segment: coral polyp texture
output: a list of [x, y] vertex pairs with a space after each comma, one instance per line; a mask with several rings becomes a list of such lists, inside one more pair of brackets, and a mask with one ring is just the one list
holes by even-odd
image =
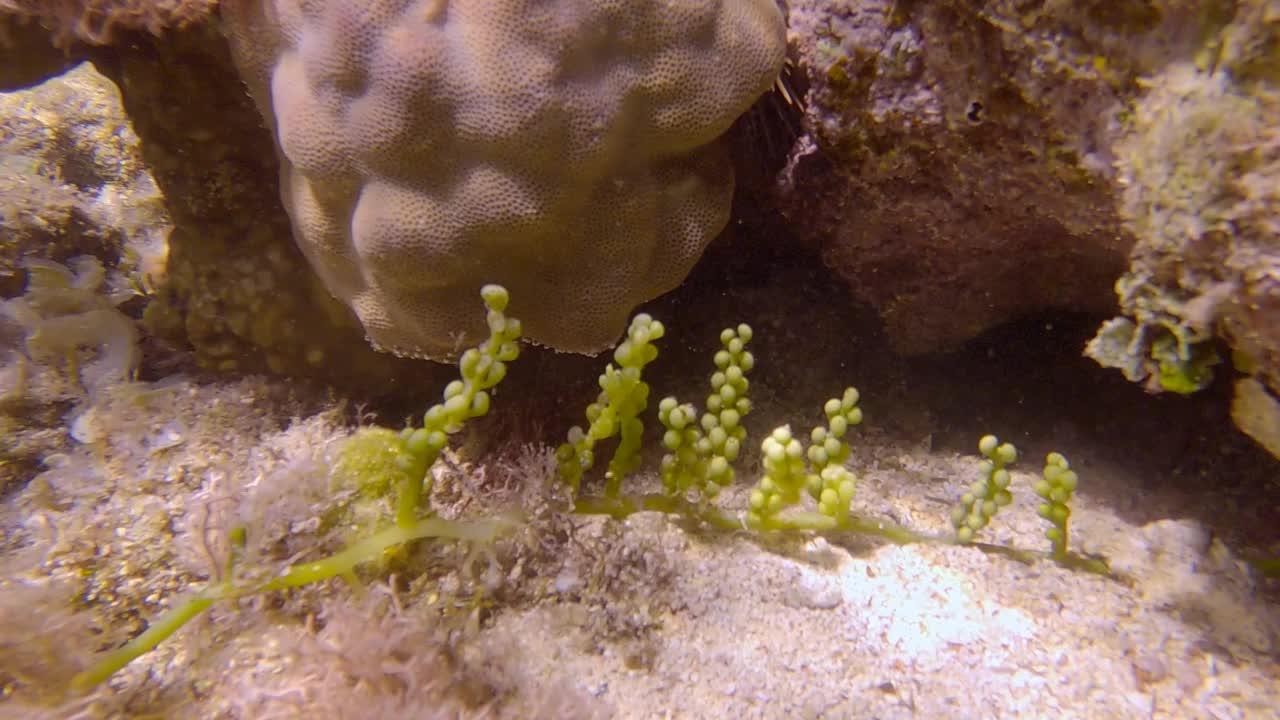
[[564, 351], [595, 353], [617, 340], [633, 307], [678, 285], [728, 219], [734, 177], [721, 135], [776, 80], [786, 51], [784, 23], [773, 0], [492, 2], [485, 0], [350, 3], [333, 0], [302, 5], [281, 0], [233, 0], [222, 5], [237, 64], [277, 137], [282, 163], [282, 192], [298, 243], [330, 291], [353, 308], [374, 345], [398, 354], [444, 359], [484, 334], [484, 318], [474, 309], [474, 294], [485, 281], [509, 287], [529, 340]]

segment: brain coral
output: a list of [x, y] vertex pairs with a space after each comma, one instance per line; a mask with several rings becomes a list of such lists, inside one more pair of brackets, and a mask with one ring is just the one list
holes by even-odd
[[335, 0], [227, 0], [222, 5], [237, 63], [276, 134], [282, 161], [282, 192], [296, 239], [331, 292], [354, 308], [375, 346], [401, 354], [444, 359], [478, 337], [484, 328], [475, 297], [483, 283], [500, 282], [511, 290], [513, 315], [523, 318], [528, 338], [563, 351], [595, 353], [617, 340], [633, 307], [676, 286], [727, 221], [734, 178], [719, 136], [776, 80], [785, 52], [785, 28], [774, 0]]

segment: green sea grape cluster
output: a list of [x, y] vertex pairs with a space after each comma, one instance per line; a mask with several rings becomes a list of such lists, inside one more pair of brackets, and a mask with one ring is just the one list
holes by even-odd
[[[762, 443], [763, 476], [750, 496], [749, 507], [741, 522], [760, 530], [827, 530], [846, 522], [857, 479], [844, 465], [851, 453], [846, 438], [850, 428], [862, 422], [858, 391], [852, 387], [823, 404], [827, 423], [812, 430], [809, 445], [792, 436], [790, 426], [779, 427]], [[747, 374], [755, 365], [754, 355], [745, 348], [752, 337], [750, 325], [740, 324], [722, 331], [704, 413], [670, 395], [659, 403], [657, 415], [664, 428], [663, 443], [667, 451], [659, 467], [666, 498], [704, 502], [715, 499], [736, 477], [735, 465], [747, 436], [741, 420], [752, 410]], [[644, 366], [658, 355], [650, 342], [661, 337], [661, 325], [642, 314], [623, 345], [635, 360], [619, 369], [610, 364], [600, 379], [602, 393], [586, 410], [590, 428], [573, 427], [557, 454], [560, 475], [577, 497], [585, 474], [594, 465], [594, 446], [625, 424], [635, 428], [634, 444], [623, 437], [606, 474], [605, 501], [619, 501], [622, 478], [638, 466], [639, 440], [643, 427], [637, 415], [645, 409], [649, 388], [640, 377]], [[625, 505], [580, 498], [578, 507], [625, 515], [629, 508], [656, 506], [654, 498], [637, 498]], [[806, 493], [817, 503], [817, 512], [797, 509]], [[657, 503], [656, 507], [680, 507], [669, 503]], [[706, 516], [722, 525], [725, 518]], [[625, 374], [626, 383], [616, 380]]]
[[979, 440], [979, 450], [986, 458], [980, 465], [981, 476], [961, 498], [959, 506], [953, 510], [952, 519], [959, 541], [968, 543], [974, 540], [978, 532], [987, 526], [1000, 508], [1013, 502], [1009, 489], [1011, 478], [1007, 467], [1017, 460], [1017, 451], [1011, 443], [1001, 443], [995, 435], [986, 435]]
[[662, 323], [645, 314], [638, 314], [631, 322], [626, 337], [614, 351], [614, 363], [609, 364], [599, 380], [601, 390], [596, 401], [585, 410], [588, 426], [585, 432], [579, 425], [571, 428], [566, 442], [557, 449], [556, 457], [560, 474], [576, 494], [579, 489], [583, 475], [594, 466], [594, 446], [600, 441], [618, 435], [619, 441], [606, 472], [606, 496], [613, 497], [619, 493], [621, 480], [638, 466], [644, 426], [640, 416], [648, 406], [649, 386], [642, 379], [643, 368], [657, 358], [659, 352], [652, 342], [663, 337], [665, 331]]
[[486, 319], [490, 334], [486, 341], [464, 352], [458, 363], [460, 378], [449, 383], [444, 390], [442, 402], [433, 406], [424, 414], [422, 427], [404, 429], [400, 436], [406, 452], [397, 460], [407, 477], [400, 485], [396, 522], [403, 527], [410, 525], [417, 519], [421, 497], [429, 491], [430, 469], [447, 443], [447, 436], [459, 432], [467, 420], [488, 414], [491, 400], [489, 391], [506, 376], [506, 363], [517, 359], [522, 328], [519, 319], [505, 317], [504, 312], [510, 299], [506, 288], [493, 284], [482, 287], [481, 295], [487, 309]]
[[340, 448], [334, 470], [354, 475], [350, 480], [362, 494], [387, 492], [394, 483], [397, 493], [395, 522], [359, 539], [331, 556], [293, 564], [266, 581], [237, 573], [239, 552], [254, 529], [241, 526], [228, 529], [231, 550], [222, 580], [213, 581], [150, 623], [146, 630], [72, 678], [69, 689], [77, 694], [89, 691], [150, 650], [214, 604], [263, 593], [300, 587], [337, 577], [355, 581], [355, 568], [383, 557], [387, 551], [414, 541], [430, 538], [485, 543], [513, 530], [517, 518], [502, 515], [481, 520], [451, 520], [434, 516], [424, 499], [430, 494], [430, 470], [447, 443], [448, 436], [459, 432], [468, 420], [485, 415], [491, 406], [490, 390], [506, 377], [506, 364], [518, 357], [521, 322], [504, 314], [510, 295], [501, 285], [485, 285], [480, 292], [487, 309], [488, 339], [463, 354], [458, 363], [460, 378], [445, 386], [442, 401], [425, 412], [421, 426], [407, 428], [395, 435], [382, 428], [366, 428], [357, 432]]
[[[642, 378], [643, 368], [659, 354], [652, 342], [662, 336], [663, 327], [647, 315], [639, 315], [615, 356], [618, 367], [610, 364], [600, 379], [601, 394], [587, 409], [588, 430], [574, 427], [557, 454], [561, 478], [572, 488], [579, 512], [599, 512], [621, 517], [643, 509], [692, 514], [720, 528], [742, 526], [761, 531], [810, 531], [849, 530], [873, 533], [899, 543], [941, 541], [901, 527], [851, 517], [851, 505], [859, 478], [845, 465], [852, 454], [847, 435], [863, 418], [859, 393], [853, 386], [823, 404], [826, 424], [812, 428], [806, 444], [787, 424], [776, 428], [761, 443], [761, 476], [748, 497], [747, 510], [736, 519], [708, 504], [736, 479], [735, 464], [747, 439], [743, 418], [752, 410], [747, 375], [755, 366], [755, 357], [746, 348], [753, 331], [746, 323], [722, 331], [705, 410], [700, 414], [695, 406], [668, 395], [658, 405], [657, 416], [664, 429], [662, 442], [667, 452], [660, 463], [663, 496], [621, 496], [621, 480], [638, 467], [642, 423], [638, 416], [646, 409], [649, 388]], [[1015, 446], [988, 434], [979, 441], [981, 477], [966, 490], [951, 517], [955, 532], [947, 542], [972, 543], [1002, 507], [1012, 503], [1010, 466], [1019, 458]], [[1034, 488], [1045, 500], [1039, 511], [1053, 526], [1047, 532], [1054, 561], [1105, 573], [1105, 563], [1068, 556], [1067, 547], [1069, 504], [1078, 479], [1059, 452], [1050, 454], [1043, 478]], [[604, 497], [578, 497], [584, 475], [593, 466], [595, 443], [616, 434], [622, 434], [607, 474]], [[802, 508], [805, 494], [817, 505], [813, 511]], [[1023, 557], [1025, 551], [1006, 550]]]
[[850, 428], [862, 422], [862, 410], [858, 407], [859, 393], [855, 388], [848, 387], [841, 398], [831, 398], [823, 405], [828, 425], [815, 427], [811, 433], [807, 455], [813, 471], [806, 478], [810, 494], [818, 504], [819, 513], [841, 520], [847, 516], [857, 480], [856, 476], [844, 466], [852, 452], [845, 437]]
[[[951, 515], [957, 540], [963, 543], [974, 542], [977, 532], [986, 527], [1000, 508], [1011, 503], [1010, 476], [1007, 467], [1017, 460], [1017, 451], [1011, 443], [1002, 443], [992, 434], [980, 439], [979, 450], [985, 457], [980, 466], [981, 478], [966, 491]], [[1078, 484], [1078, 475], [1073, 471], [1064, 455], [1058, 452], [1052, 452], [1047, 455], [1041, 479], [1034, 484], [1033, 491], [1044, 500], [1038, 507], [1038, 514], [1051, 525], [1045, 534], [1051, 545], [1049, 556], [1056, 561], [1064, 563], [1071, 559], [1068, 552], [1069, 536], [1070, 503]]]
[[765, 528], [772, 519], [788, 507], [796, 505], [800, 500], [802, 491], [807, 487], [807, 470], [804, 445], [793, 436], [789, 424], [775, 429], [761, 444], [763, 475], [749, 497], [749, 510], [747, 516], [747, 526], [755, 528]]
[[[863, 418], [858, 390], [850, 387], [824, 404], [825, 425], [813, 427], [806, 445], [783, 424], [762, 441], [762, 474], [741, 516], [709, 504], [735, 477], [734, 466], [747, 439], [742, 420], [752, 409], [747, 378], [756, 361], [746, 347], [753, 335], [746, 323], [722, 331], [704, 413], [667, 396], [657, 407], [667, 453], [661, 464], [664, 494], [621, 496], [621, 481], [638, 467], [650, 387], [643, 379], [643, 369], [659, 356], [654, 342], [664, 336], [664, 325], [646, 314], [637, 315], [599, 380], [600, 393], [586, 411], [588, 429], [574, 426], [556, 453], [559, 476], [573, 490], [576, 511], [606, 513], [620, 518], [643, 509], [685, 514], [726, 530], [744, 527], [762, 531], [843, 531], [873, 534], [900, 544], [920, 542], [971, 543], [1001, 507], [1011, 502], [1009, 465], [1017, 460], [1017, 449], [989, 434], [980, 440], [982, 478], [965, 493], [953, 515], [954, 537], [930, 536], [885, 521], [859, 519], [849, 512], [858, 477], [844, 465], [851, 455], [848, 434]], [[155, 646], [214, 603], [272, 591], [294, 588], [336, 577], [354, 579], [354, 568], [384, 556], [388, 550], [429, 537], [488, 543], [517, 526], [521, 518], [510, 514], [482, 520], [449, 520], [435, 516], [429, 506], [431, 469], [452, 436], [469, 420], [487, 414], [491, 403], [490, 391], [505, 378], [507, 364], [518, 357], [521, 322], [504, 314], [509, 298], [504, 288], [489, 284], [482, 289], [490, 335], [486, 341], [464, 353], [458, 362], [459, 376], [444, 389], [442, 401], [425, 412], [421, 425], [397, 432], [375, 427], [356, 432], [343, 447], [332, 469], [363, 496], [397, 493], [394, 523], [374, 521], [358, 525], [374, 531], [332, 556], [293, 565], [265, 581], [237, 574], [237, 558], [252, 528], [230, 528], [232, 552], [224, 575], [154, 621], [148, 629], [73, 679], [72, 688], [85, 692]], [[1067, 552], [1069, 507], [1078, 479], [1061, 453], [1051, 453], [1035, 490], [1045, 501], [1038, 510], [1050, 523], [1051, 558], [1062, 564], [1102, 574], [1110, 573], [1104, 561], [1073, 556]], [[604, 498], [579, 497], [584, 476], [594, 465], [596, 444], [616, 435], [619, 441], [606, 471]], [[1029, 551], [999, 548], [1021, 559], [1037, 556]], [[816, 504], [816, 511], [800, 508], [806, 493]]]
[[[862, 422], [862, 411], [857, 405], [859, 394], [855, 388], [848, 387], [840, 398], [831, 398], [823, 405], [828, 424], [812, 428], [808, 447], [793, 435], [789, 424], [777, 428], [762, 443], [763, 475], [750, 495], [746, 522], [748, 526], [760, 529], [785, 529], [798, 528], [825, 529], [838, 526], [847, 520], [858, 478], [843, 465], [852, 452], [845, 438], [850, 428]], [[780, 514], [799, 504], [805, 490], [817, 503], [817, 514], [791, 511], [785, 519]]]
[[1078, 483], [1078, 476], [1070, 467], [1068, 461], [1061, 453], [1053, 452], [1048, 455], [1041, 479], [1034, 486], [1034, 491], [1045, 501], [1038, 506], [1038, 513], [1052, 525], [1046, 532], [1046, 537], [1051, 543], [1053, 557], [1060, 559], [1066, 556], [1069, 539], [1069, 522], [1071, 511], [1069, 506]]
[[675, 397], [667, 396], [659, 403], [659, 419], [665, 429], [663, 443], [668, 452], [661, 461], [661, 474], [665, 491], [673, 496], [693, 492], [706, 499], [716, 498], [722, 488], [731, 485], [735, 477], [733, 465], [740, 453], [747, 433], [741, 421], [751, 410], [751, 402], [747, 395], [749, 384], [746, 375], [754, 366], [754, 356], [745, 348], [752, 336], [751, 326], [740, 324], [735, 328], [725, 328], [720, 337], [723, 347], [714, 357], [715, 370], [710, 379], [711, 391], [700, 419], [693, 404], [679, 404]]

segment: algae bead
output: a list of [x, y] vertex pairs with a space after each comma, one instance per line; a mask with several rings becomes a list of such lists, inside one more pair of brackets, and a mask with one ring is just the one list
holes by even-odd
[[979, 451], [985, 456], [989, 456], [994, 453], [998, 445], [998, 439], [993, 435], [986, 435], [981, 438], [979, 444]]
[[501, 312], [505, 310], [509, 301], [509, 295], [507, 290], [503, 286], [495, 284], [487, 284], [481, 288], [481, 296], [485, 304], [491, 309], [497, 312]]

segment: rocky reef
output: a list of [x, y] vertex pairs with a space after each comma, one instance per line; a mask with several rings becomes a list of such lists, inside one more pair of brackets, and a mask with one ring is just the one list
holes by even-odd
[[[910, 716], [1263, 717], [1277, 705], [1276, 458], [1280, 453], [1280, 268], [1276, 70], [1280, 8], [1275, 1], [819, 0], [684, 3], [190, 0], [0, 1], [0, 717], [354, 717]], [[398, 320], [430, 326], [422, 345], [375, 338], [359, 285], [415, 293], [442, 278], [457, 313], [410, 301]], [[518, 344], [523, 331], [563, 350], [595, 350], [638, 305], [627, 339], [609, 357], [591, 358]], [[449, 354], [480, 326], [492, 335], [451, 367], [376, 351], [369, 341], [410, 354]], [[412, 64], [435, 30], [455, 64]], [[547, 255], [493, 238], [554, 238], [577, 238]], [[613, 243], [589, 262], [573, 252], [598, 236]], [[646, 264], [667, 240], [679, 246], [679, 262]], [[497, 267], [511, 289], [474, 288]]]
[[[1273, 2], [1001, 2], [797, 0], [785, 6], [791, 59], [789, 100], [804, 113], [799, 127], [782, 130], [793, 150], [783, 171], [746, 177], [743, 192], [776, 202], [796, 243], [816, 248], [858, 301], [875, 309], [899, 352], [917, 354], [952, 348], [1005, 321], [1046, 310], [1122, 316], [1104, 327], [1089, 354], [1154, 391], [1193, 391], [1205, 385], [1220, 355], [1272, 393], [1280, 387], [1275, 292], [1275, 61], [1276, 9]], [[366, 350], [359, 321], [313, 274], [295, 244], [278, 196], [272, 139], [257, 118], [215, 24], [212, 2], [72, 2], [49, 6], [11, 0], [0, 7], [8, 87], [31, 82], [86, 57], [122, 90], [124, 107], [172, 229], [162, 270], [152, 275], [146, 320], [155, 333], [192, 346], [205, 366], [342, 378], [388, 378], [409, 367]]]
[[[1208, 384], [1222, 344], [1236, 368], [1273, 392], [1279, 390], [1276, 327], [1280, 148], [1275, 66], [1280, 10], [1274, 2], [990, 2], [790, 2], [790, 38], [809, 88], [803, 134], [778, 187], [781, 206], [801, 235], [813, 236], [827, 264], [879, 313], [895, 347], [910, 355], [955, 346], [1002, 322], [1048, 309], [1122, 315], [1104, 325], [1087, 354], [1154, 392], [1192, 393]], [[1257, 417], [1275, 417], [1274, 396], [1242, 391], [1237, 421], [1271, 448], [1278, 442]]]

